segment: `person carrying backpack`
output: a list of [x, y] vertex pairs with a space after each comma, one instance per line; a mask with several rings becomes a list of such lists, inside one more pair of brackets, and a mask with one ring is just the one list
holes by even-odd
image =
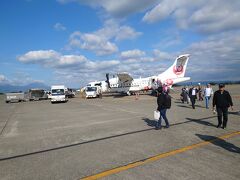
[[161, 87], [158, 88], [158, 92], [157, 105], [158, 103], [157, 111], [161, 112], [160, 113], [160, 116], [158, 122], [156, 126], [156, 129], [161, 129], [162, 127], [161, 123], [162, 121], [163, 118], [166, 124], [166, 128], [169, 128], [169, 124], [168, 120], [166, 116], [167, 109], [170, 109], [171, 107], [171, 97], [167, 94], [163, 92], [163, 88]]

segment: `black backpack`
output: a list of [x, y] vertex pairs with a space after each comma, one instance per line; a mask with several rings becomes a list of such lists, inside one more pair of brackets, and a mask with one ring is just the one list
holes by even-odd
[[164, 107], [168, 109], [172, 108], [171, 107], [171, 96], [167, 94], [165, 94], [165, 100]]

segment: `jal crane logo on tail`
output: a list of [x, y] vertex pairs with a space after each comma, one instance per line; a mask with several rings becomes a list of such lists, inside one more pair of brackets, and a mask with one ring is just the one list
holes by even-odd
[[183, 73], [184, 69], [182, 65], [176, 66], [178, 67], [174, 66], [173, 68], [173, 72], [177, 75], [179, 75]]

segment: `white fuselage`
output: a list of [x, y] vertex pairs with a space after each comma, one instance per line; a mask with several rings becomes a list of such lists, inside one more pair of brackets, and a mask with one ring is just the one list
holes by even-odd
[[126, 93], [130, 94], [131, 92], [144, 91], [155, 89], [161, 84], [165, 84], [166, 86], [170, 87], [174, 84], [187, 81], [190, 80], [190, 77], [184, 77], [186, 69], [189, 56], [188, 54], [184, 55], [181, 55], [177, 57], [173, 65], [170, 67], [164, 72], [156, 76], [149, 76], [151, 77], [132, 79], [131, 81], [127, 81], [125, 82], [119, 79], [118, 76], [109, 79], [109, 83], [106, 82], [108, 81], [97, 81], [89, 83], [88, 86], [101, 86], [102, 92], [119, 92]]
[[179, 78], [171, 80], [172, 79], [165, 78], [161, 78], [161, 76], [150, 76], [152, 77], [143, 78], [139, 78], [135, 79], [134, 78], [132, 82], [120, 83], [119, 82], [117, 77], [109, 79], [110, 85], [110, 89], [105, 81], [98, 81], [89, 83], [89, 85], [94, 86], [95, 86], [96, 83], [101, 83], [102, 90], [103, 94], [105, 92], [114, 92], [125, 93], [141, 91], [146, 91], [155, 89], [158, 87], [159, 83], [164, 84], [168, 84], [166, 85], [170, 87], [174, 84], [190, 80], [190, 78], [188, 77]]

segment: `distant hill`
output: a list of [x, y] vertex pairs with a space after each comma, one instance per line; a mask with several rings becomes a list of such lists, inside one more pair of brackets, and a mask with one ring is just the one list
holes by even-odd
[[240, 84], [240, 81], [193, 81], [195, 82], [187, 81], [189, 82], [185, 82], [177, 84], [176, 86], [189, 85], [187, 86], [192, 85], [198, 85], [199, 82], [201, 85], [207, 85], [209, 82], [211, 85], [215, 85], [221, 83], [228, 85], [229, 84]]
[[43, 83], [41, 83], [35, 82], [37, 83], [32, 83], [22, 86], [13, 85], [7, 84], [0, 84], [0, 93], [13, 92], [17, 92], [21, 91], [24, 92], [30, 90], [28, 89], [38, 88], [48, 90], [50, 89], [50, 87]]

